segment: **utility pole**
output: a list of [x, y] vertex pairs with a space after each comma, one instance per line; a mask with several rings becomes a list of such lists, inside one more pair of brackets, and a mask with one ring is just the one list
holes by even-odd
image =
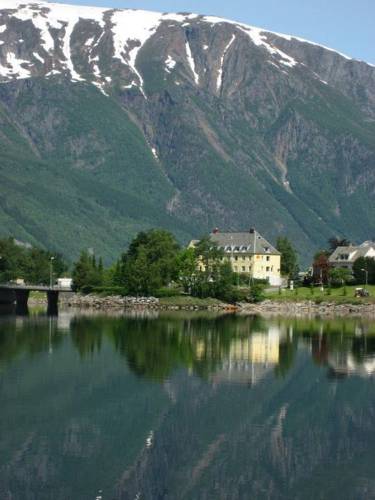
[[363, 269], [360, 270], [363, 271], [365, 274], [365, 284], [367, 289], [368, 285], [368, 270], [363, 268]]
[[50, 256], [50, 287], [52, 290], [53, 284], [53, 262], [55, 259], [56, 258], [52, 256], [51, 258]]

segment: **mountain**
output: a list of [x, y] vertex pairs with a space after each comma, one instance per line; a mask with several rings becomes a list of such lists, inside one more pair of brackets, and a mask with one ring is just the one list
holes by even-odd
[[214, 17], [189, 14], [164, 14], [135, 10], [102, 9], [24, 0], [0, 0], [0, 234], [59, 250], [74, 258], [81, 248], [92, 247], [108, 260], [116, 256], [138, 230], [158, 226], [174, 231], [182, 242], [216, 228], [243, 230], [253, 225], [273, 242], [279, 233], [289, 235], [305, 260], [332, 235], [345, 236], [356, 242], [375, 236], [375, 67], [311, 42]]

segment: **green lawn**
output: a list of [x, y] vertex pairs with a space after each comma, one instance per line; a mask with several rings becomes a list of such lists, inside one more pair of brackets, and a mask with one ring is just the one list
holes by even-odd
[[292, 291], [290, 290], [282, 290], [281, 295], [278, 291], [272, 292], [268, 292], [265, 294], [267, 299], [282, 301], [299, 301], [303, 300], [324, 301], [332, 301], [340, 303], [362, 303], [375, 302], [375, 286], [370, 284], [367, 288], [370, 293], [370, 297], [360, 298], [355, 298], [355, 290], [358, 286], [350, 286], [327, 289], [326, 287], [323, 293], [318, 287], [314, 287], [313, 289], [302, 287]]

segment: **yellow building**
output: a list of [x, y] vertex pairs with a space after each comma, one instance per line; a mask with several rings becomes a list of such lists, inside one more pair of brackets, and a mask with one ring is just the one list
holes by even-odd
[[[221, 232], [216, 229], [210, 235], [210, 239], [224, 252], [225, 258], [229, 260], [235, 273], [245, 274], [254, 279], [267, 279], [271, 286], [281, 286], [281, 275], [280, 271], [281, 265], [281, 254], [266, 240], [254, 229], [247, 232]], [[195, 246], [199, 241], [193, 240], [189, 246]], [[202, 271], [204, 269], [201, 263]]]

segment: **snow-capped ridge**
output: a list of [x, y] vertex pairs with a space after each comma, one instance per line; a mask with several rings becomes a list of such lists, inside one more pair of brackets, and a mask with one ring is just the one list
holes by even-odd
[[258, 35], [262, 33], [264, 37], [268, 34], [277, 36], [286, 40], [289, 41], [295, 40], [301, 43], [305, 43], [314, 46], [319, 47], [334, 53], [346, 59], [352, 61], [359, 62], [369, 65], [367, 66], [375, 67], [375, 65], [363, 60], [357, 59], [343, 53], [335, 49], [326, 46], [322, 44], [311, 41], [298, 36], [290, 35], [257, 27], [240, 22], [235, 21], [224, 18], [213, 16], [202, 16], [208, 22], [215, 24], [227, 23], [244, 29], [252, 31]]
[[[182, 30], [193, 24], [205, 23], [212, 26], [225, 23], [232, 25], [232, 37], [220, 58], [216, 86], [218, 93], [222, 87], [223, 69], [225, 57], [237, 35], [246, 34], [251, 43], [267, 51], [269, 55], [269, 61], [283, 73], [288, 72], [296, 66], [303, 63], [276, 47], [270, 35], [316, 46], [335, 53], [348, 60], [357, 61], [335, 50], [298, 37], [278, 33], [219, 17], [180, 13], [163, 13], [151, 11], [80, 6], [50, 2], [43, 0], [0, 0], [0, 11], [6, 10], [9, 17], [22, 21], [31, 21], [40, 35], [40, 45], [27, 55], [28, 60], [18, 55], [22, 52], [12, 43], [7, 50], [4, 40], [0, 40], [0, 81], [28, 78], [39, 74], [42, 70], [45, 77], [62, 73], [70, 75], [71, 80], [77, 82], [87, 81], [94, 84], [106, 94], [105, 89], [112, 81], [112, 75], [103, 74], [97, 50], [105, 35], [110, 35], [113, 46], [113, 58], [116, 69], [120, 66], [121, 84], [122, 88], [129, 89], [136, 86], [146, 99], [143, 77], [137, 65], [138, 54], [147, 41], [156, 33], [161, 25], [165, 28], [175, 28], [177, 22]], [[82, 63], [78, 68], [74, 58], [72, 43], [73, 35], [80, 20], [88, 20], [102, 31], [93, 37], [92, 33], [82, 44], [85, 62], [90, 68], [91, 74], [83, 74]], [[192, 81], [197, 87], [201, 82], [195, 58], [193, 53], [196, 49], [193, 41], [185, 39], [185, 55], [179, 55], [185, 58], [193, 76]], [[165, 70], [169, 73], [174, 69], [176, 62], [169, 54], [164, 60]], [[2, 24], [6, 15], [0, 17], [0, 38], [7, 37], [7, 24]], [[210, 47], [205, 43], [202, 50], [207, 51]], [[18, 40], [19, 46], [23, 42]], [[123, 71], [122, 66], [128, 68]]]

